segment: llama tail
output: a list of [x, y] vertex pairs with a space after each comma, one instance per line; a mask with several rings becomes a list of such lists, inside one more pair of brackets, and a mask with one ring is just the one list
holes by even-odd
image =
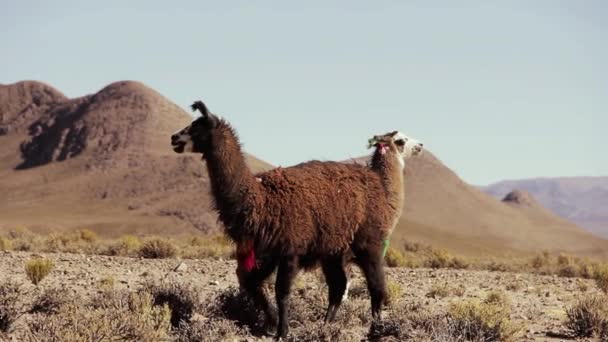
[[199, 100], [200, 101], [195, 101], [191, 106], [192, 110], [194, 111], [198, 110], [203, 116], [208, 116], [209, 114], [209, 112], [206, 106], [203, 102]]

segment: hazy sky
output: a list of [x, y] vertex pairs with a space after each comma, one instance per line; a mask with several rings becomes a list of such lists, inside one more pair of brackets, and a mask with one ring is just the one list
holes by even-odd
[[309, 159], [333, 160], [364, 155], [368, 136], [398, 129], [425, 142], [425, 146], [469, 183], [483, 184], [507, 178], [551, 176], [608, 175], [608, 1], [409, 1], [290, 1], [189, 1], [0, 1], [0, 82], [5, 84], [27, 79], [45, 81], [72, 98], [94, 92], [111, 82], [126, 79], [142, 81], [184, 108], [197, 98], [205, 101], [212, 111], [222, 114], [237, 128], [247, 151], [276, 165], [286, 166]]

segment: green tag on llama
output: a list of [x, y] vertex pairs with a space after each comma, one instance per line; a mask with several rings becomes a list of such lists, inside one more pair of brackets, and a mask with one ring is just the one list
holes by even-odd
[[383, 245], [382, 258], [384, 258], [385, 257], [388, 250], [389, 244], [390, 242], [388, 238], [387, 238], [383, 240]]

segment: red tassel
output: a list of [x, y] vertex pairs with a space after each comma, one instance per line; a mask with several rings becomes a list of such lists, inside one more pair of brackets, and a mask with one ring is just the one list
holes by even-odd
[[256, 264], [255, 251], [254, 253], [253, 243], [250, 239], [242, 242], [238, 244], [237, 249], [237, 255], [238, 263], [239, 267], [243, 269], [247, 272], [251, 272], [255, 268]]
[[256, 264], [255, 253], [253, 248], [251, 248], [249, 252], [247, 254], [245, 259], [243, 263], [243, 268], [244, 268], [246, 272], [250, 272], [255, 268]]

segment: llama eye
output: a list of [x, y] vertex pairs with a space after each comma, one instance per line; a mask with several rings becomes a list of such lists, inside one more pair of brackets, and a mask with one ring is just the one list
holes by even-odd
[[395, 144], [399, 146], [403, 146], [405, 145], [405, 141], [401, 139], [400, 140], [396, 140], [395, 143]]

